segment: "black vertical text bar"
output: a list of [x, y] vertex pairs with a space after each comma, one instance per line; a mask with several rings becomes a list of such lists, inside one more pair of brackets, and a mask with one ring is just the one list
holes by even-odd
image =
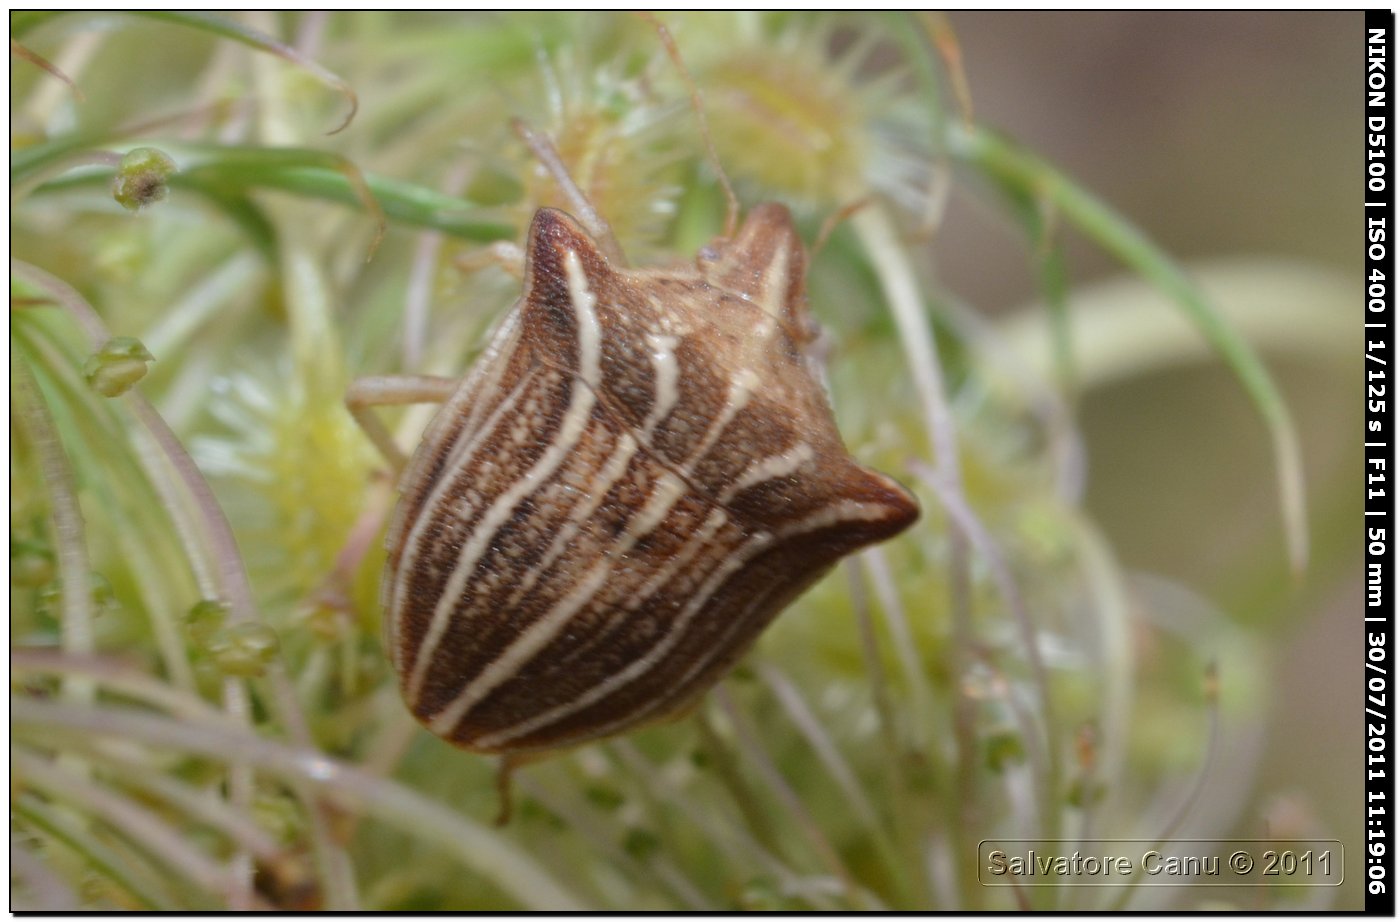
[[1367, 10], [1365, 14], [1365, 157], [1364, 237], [1365, 257], [1364, 363], [1365, 419], [1364, 507], [1366, 552], [1365, 659], [1362, 672], [1365, 689], [1365, 847], [1363, 851], [1367, 911], [1393, 915], [1395, 907], [1394, 853], [1400, 845], [1394, 838], [1395, 822], [1392, 709], [1389, 704], [1399, 689], [1391, 680], [1395, 665], [1394, 599], [1390, 598], [1394, 580], [1390, 547], [1395, 539], [1393, 521], [1393, 489], [1389, 483], [1394, 442], [1392, 403], [1396, 393], [1392, 368], [1394, 262], [1391, 258], [1394, 196], [1393, 145], [1394, 107], [1389, 75], [1394, 14], [1385, 10]]

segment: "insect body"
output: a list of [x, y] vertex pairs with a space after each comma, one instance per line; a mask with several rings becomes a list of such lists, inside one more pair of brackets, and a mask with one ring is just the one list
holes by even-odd
[[735, 236], [704, 248], [690, 267], [633, 271], [612, 265], [589, 234], [561, 211], [541, 208], [528, 231], [524, 293], [473, 371], [438, 412], [406, 470], [388, 540], [389, 556], [383, 593], [388, 641], [405, 700], [422, 724], [457, 745], [482, 752], [531, 753], [607, 736], [681, 711], [723, 675], [781, 610], [847, 553], [902, 531], [918, 517], [916, 501], [893, 480], [858, 465], [844, 447], [803, 349], [812, 336], [804, 289], [806, 255], [786, 208], [772, 203], [754, 208]]

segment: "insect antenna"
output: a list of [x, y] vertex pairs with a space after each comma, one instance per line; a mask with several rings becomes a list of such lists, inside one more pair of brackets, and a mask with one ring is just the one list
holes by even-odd
[[535, 132], [523, 119], [515, 118], [512, 122], [512, 129], [549, 173], [569, 201], [573, 216], [581, 222], [603, 251], [610, 262], [616, 266], [627, 266], [626, 258], [609, 223], [595, 208], [571, 176], [550, 139], [545, 135]]
[[670, 32], [656, 16], [648, 12], [637, 12], [638, 16], [653, 26], [667, 53], [676, 67], [689, 90], [692, 106], [696, 114], [706, 152], [724, 193], [727, 205], [724, 234], [724, 238], [732, 238], [737, 228], [740, 206], [739, 200], [721, 163], [710, 132], [701, 96], [692, 74], [687, 67]]
[[864, 196], [843, 206], [824, 220], [817, 237], [811, 248], [809, 256], [814, 259], [816, 254], [822, 250], [831, 235], [841, 224], [872, 203], [872, 199], [868, 196]]

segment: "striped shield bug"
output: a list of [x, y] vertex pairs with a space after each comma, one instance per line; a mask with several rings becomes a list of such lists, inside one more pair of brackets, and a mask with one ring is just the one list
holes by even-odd
[[683, 266], [629, 268], [604, 221], [573, 182], [549, 142], [521, 125], [520, 134], [570, 198], [572, 215], [549, 207], [536, 211], [525, 238], [523, 291], [473, 369], [460, 383], [421, 378], [371, 380], [356, 387], [348, 403], [392, 458], [395, 448], [367, 411], [369, 404], [434, 400], [442, 404], [402, 472], [382, 591], [388, 648], [407, 706], [425, 727], [461, 748], [518, 758], [623, 732], [682, 712], [728, 671], [778, 613], [848, 553], [901, 532], [919, 516], [915, 499], [894, 480], [857, 464], [840, 439], [809, 348], [815, 335], [805, 289], [807, 254], [788, 209], [774, 202], [755, 206], [740, 224], [733, 195], [727, 231]]

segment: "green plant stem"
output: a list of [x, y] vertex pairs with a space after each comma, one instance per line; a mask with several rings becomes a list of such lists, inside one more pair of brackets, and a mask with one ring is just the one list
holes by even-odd
[[64, 768], [58, 761], [39, 758], [21, 749], [12, 749], [10, 756], [13, 769], [19, 773], [25, 785], [43, 791], [50, 797], [76, 804], [86, 812], [120, 833], [181, 878], [208, 894], [228, 896], [232, 888], [239, 885], [217, 863], [185, 841], [183, 830], [178, 830], [151, 811], [112, 791]]
[[[445, 195], [425, 186], [371, 173], [361, 173], [348, 161], [325, 152], [299, 148], [265, 148], [188, 144], [153, 144], [172, 154], [183, 168], [169, 179], [174, 190], [183, 188], [205, 194], [217, 203], [239, 200], [235, 194], [254, 189], [276, 189], [306, 198], [325, 200], [369, 210], [377, 204], [385, 218], [402, 224], [438, 230], [452, 237], [484, 243], [515, 239], [519, 231], [513, 224], [491, 217], [491, 212], [464, 199]], [[34, 190], [35, 195], [84, 188], [103, 188], [110, 182], [112, 171], [106, 168], [74, 173], [40, 183]], [[45, 155], [68, 157], [68, 149], [92, 146], [93, 139], [81, 138], [61, 147], [56, 145]], [[32, 153], [18, 172], [27, 176], [43, 162], [46, 175], [51, 175], [47, 161]], [[88, 162], [86, 155], [77, 155], [82, 162]], [[12, 183], [18, 169], [12, 167]]]
[[307, 56], [263, 32], [246, 26], [223, 15], [197, 11], [133, 10], [129, 14], [144, 16], [203, 31], [273, 54], [295, 64], [332, 87], [349, 101], [349, 109], [342, 122], [327, 134], [335, 134], [347, 127], [354, 118], [358, 109], [358, 98], [348, 83]]
[[702, 706], [696, 713], [694, 719], [714, 766], [716, 776], [730, 795], [744, 819], [745, 824], [758, 843], [765, 849], [781, 859], [786, 859], [785, 850], [763, 808], [761, 799], [754, 792], [744, 777], [730, 748], [715, 728]]
[[1290, 561], [1294, 573], [1300, 576], [1307, 564], [1308, 550], [1305, 491], [1299, 442], [1289, 410], [1259, 357], [1247, 341], [1240, 337], [1186, 275], [1160, 249], [1115, 211], [1040, 159], [983, 127], [950, 123], [947, 138], [952, 154], [971, 164], [999, 184], [1024, 194], [1047, 199], [1079, 229], [1111, 254], [1165, 292], [1193, 322], [1238, 377], [1270, 431], [1278, 472], [1278, 486]]
[[[607, 744], [618, 755], [631, 773], [645, 784], [658, 800], [676, 807], [719, 848], [728, 853], [743, 853], [746, 862], [743, 866], [750, 875], [756, 876], [755, 868], [774, 876], [787, 891], [798, 894], [816, 910], [830, 911], [840, 908], [827, 895], [803, 886], [803, 879], [780, 857], [753, 836], [746, 826], [728, 822], [722, 813], [701, 808], [674, 782], [643, 756], [629, 740], [619, 739]], [[695, 719], [703, 734], [714, 733], [713, 728], [707, 728], [698, 714]], [[720, 784], [726, 786], [729, 782], [721, 777]]]
[[78, 895], [41, 857], [25, 845], [20, 835], [12, 830], [9, 841], [11, 873], [11, 912], [28, 911], [39, 911], [68, 914], [77, 914], [82, 908]]
[[509, 840], [392, 781], [375, 777], [312, 749], [285, 745], [256, 735], [247, 730], [157, 717], [127, 709], [71, 706], [19, 697], [12, 699], [11, 719], [16, 723], [48, 732], [60, 728], [79, 733], [78, 740], [113, 737], [225, 760], [239, 759], [294, 784], [305, 783], [345, 810], [367, 812], [414, 835], [434, 842], [514, 895], [524, 906], [538, 910], [579, 911], [586, 906]]
[[[1124, 777], [1135, 691], [1132, 682], [1134, 666], [1132, 608], [1127, 586], [1108, 543], [1093, 525], [1081, 516], [1068, 512], [1079, 564], [1092, 597], [1103, 678], [1102, 705], [1095, 758], [1099, 776], [1104, 780], [1106, 800], [1121, 798], [1128, 779]], [[1093, 834], [1088, 821], [1090, 802], [1086, 806], [1085, 839]], [[1113, 811], [1098, 805], [1104, 814], [1113, 815]]]
[[141, 907], [161, 911], [171, 911], [178, 908], [168, 896], [160, 890], [157, 881], [143, 879], [145, 875], [132, 874], [132, 862], [96, 839], [88, 831], [75, 829], [70, 813], [62, 813], [52, 805], [32, 795], [19, 794], [11, 798], [10, 806], [14, 820], [33, 828], [82, 856], [87, 867], [110, 881], [133, 898]]
[[[173, 431], [139, 391], [134, 389], [121, 397], [159, 446], [195, 506], [200, 532], [211, 549], [220, 579], [221, 594], [230, 601], [230, 618], [236, 621], [260, 620], [233, 532], [212, 491]], [[62, 281], [28, 264], [11, 260], [12, 274], [51, 296], [72, 315], [87, 334], [94, 352], [111, 338], [101, 318], [77, 292]], [[268, 678], [284, 724], [297, 744], [310, 746], [312, 737], [281, 657], [267, 666]], [[251, 724], [251, 707], [246, 684], [233, 676], [224, 680], [224, 706], [234, 717]], [[253, 775], [243, 764], [235, 760], [230, 769], [230, 796], [237, 807], [249, 809], [253, 793]], [[331, 855], [336, 849], [319, 805], [308, 797], [305, 804], [311, 816], [311, 828], [318, 855]], [[231, 889], [234, 906], [249, 905], [252, 898], [252, 863], [249, 855], [235, 855], [238, 885]], [[172, 516], [184, 516], [183, 504], [177, 503], [169, 510]]]
[[[901, 740], [893, 703], [867, 595], [863, 567], [880, 590], [887, 623], [913, 699], [909, 717], [904, 723], [911, 726], [912, 748], [923, 758], [928, 752], [925, 738], [932, 711], [925, 675], [915, 657], [907, 626], [885, 561], [877, 558], [879, 548], [870, 548], [859, 559], [849, 558], [844, 561], [866, 674], [870, 684], [873, 704], [878, 720], [887, 790], [888, 820], [894, 839], [887, 847], [903, 854], [918, 853], [922, 848], [907, 766], [907, 747]], [[891, 873], [904, 888], [908, 898], [905, 905], [931, 907], [933, 895], [927, 873], [915, 875], [920, 884], [913, 884], [901, 861], [891, 861]], [[882, 841], [889, 841], [881, 829], [878, 833]], [[882, 587], [877, 585], [883, 580], [888, 584]]]
[[110, 692], [127, 696], [152, 707], [163, 709], [180, 718], [195, 721], [227, 721], [229, 717], [192, 692], [156, 679], [141, 670], [138, 663], [103, 655], [93, 656], [76, 656], [44, 649], [13, 649], [10, 653], [9, 663], [12, 675], [51, 674], [63, 676], [80, 676], [94, 684], [100, 684]]
[[807, 840], [809, 846], [828, 873], [841, 883], [848, 904], [863, 909], [878, 909], [884, 907], [870, 904], [870, 895], [861, 891], [850, 872], [815, 819], [786, 780], [729, 694], [726, 685], [722, 682], [713, 693], [734, 729], [736, 748], [753, 765], [776, 799], [790, 815]]
[[[149, 534], [144, 529], [163, 529], [167, 522], [160, 517], [159, 491], [169, 478], [148, 476], [149, 468], [133, 462], [126, 453], [105, 451], [105, 447], [121, 444], [126, 435], [109, 400], [94, 393], [80, 375], [81, 360], [75, 356], [67, 337], [57, 335], [53, 325], [27, 322], [12, 327], [13, 340], [33, 359], [32, 370], [62, 436], [75, 446], [69, 460], [80, 466], [74, 476], [92, 494], [92, 508], [108, 518], [108, 527], [130, 528], [136, 533]], [[128, 546], [128, 562], [146, 606], [163, 665], [174, 685], [191, 690], [195, 684], [176, 610], [180, 600], [188, 595], [177, 568], [167, 562], [181, 557], [178, 547], [167, 541], [146, 539]], [[92, 465], [97, 454], [109, 463], [110, 477], [94, 476]], [[132, 494], [113, 486], [114, 482], [131, 488]], [[150, 495], [139, 495], [142, 486], [150, 487]], [[177, 583], [165, 578], [174, 575]]]
[[[942, 371], [932, 327], [925, 310], [916, 275], [888, 213], [882, 208], [870, 207], [855, 215], [853, 222], [875, 271], [899, 332], [899, 337], [923, 412], [930, 453], [945, 505], [949, 500], [965, 506], [955, 420], [942, 382]], [[970, 538], [964, 529], [953, 529], [949, 535], [949, 588], [955, 646], [952, 656], [954, 663], [969, 663], [973, 643]], [[959, 749], [957, 777], [959, 801], [950, 805], [960, 817], [958, 827], [969, 828], [975, 806], [975, 741], [970, 736], [971, 720], [965, 703], [955, 704], [955, 727]], [[954, 859], [965, 882], [975, 871], [968, 856], [969, 837], [961, 837]], [[1044, 706], [1047, 737], [1053, 737], [1048, 689], [1041, 669], [1035, 669]], [[1039, 663], [1039, 654], [1032, 636], [1028, 654], [1034, 667]], [[961, 688], [961, 675], [954, 675], [954, 688]]]
[[911, 469], [935, 491], [951, 521], [966, 537], [971, 548], [976, 550], [988, 568], [1000, 594], [1018, 627], [1040, 708], [1039, 720], [1040, 734], [1030, 732], [1029, 739], [1041, 751], [1039, 756], [1041, 837], [1058, 838], [1061, 796], [1061, 768], [1057, 711], [1035, 626], [1027, 609], [1009, 564], [996, 541], [961, 495], [957, 494], [942, 480], [937, 471], [917, 462], [911, 462]]
[[[78, 502], [72, 468], [29, 365], [12, 339], [10, 348], [12, 394], [18, 405], [18, 419], [36, 450], [42, 474], [49, 492], [57, 546], [62, 600], [62, 647], [67, 654], [90, 655], [95, 648], [93, 624], [94, 615], [89, 561], [82, 514]], [[63, 683], [64, 695], [69, 700], [92, 701], [96, 690], [89, 680], [74, 678]]]

